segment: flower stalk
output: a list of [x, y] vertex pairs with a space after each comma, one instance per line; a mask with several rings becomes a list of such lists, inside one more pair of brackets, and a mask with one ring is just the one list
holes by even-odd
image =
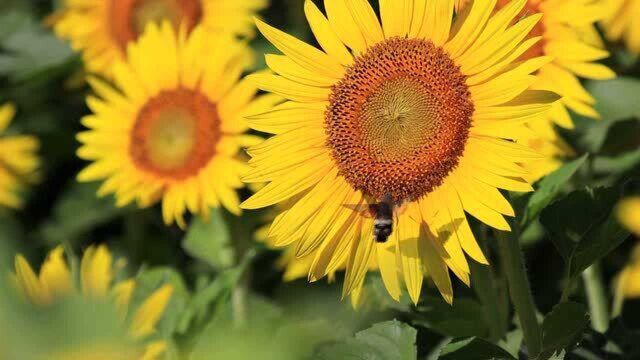
[[584, 284], [591, 316], [592, 327], [598, 332], [603, 333], [608, 329], [609, 317], [607, 301], [600, 271], [599, 263], [594, 263], [582, 273], [582, 277]]
[[540, 353], [542, 349], [542, 332], [536, 314], [536, 309], [530, 289], [529, 281], [526, 272], [522, 253], [518, 241], [520, 233], [518, 225], [516, 221], [510, 220], [512, 232], [498, 232], [498, 242], [503, 268], [507, 278], [510, 297], [522, 328], [525, 343], [528, 349], [530, 358], [536, 358]]

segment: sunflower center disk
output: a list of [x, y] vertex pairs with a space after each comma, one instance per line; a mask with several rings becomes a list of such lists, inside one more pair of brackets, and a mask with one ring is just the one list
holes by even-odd
[[130, 153], [136, 166], [160, 176], [175, 179], [182, 179], [196, 174], [201, 168], [205, 166], [215, 153], [215, 147], [220, 136], [218, 111], [216, 105], [209, 102], [207, 98], [201, 94], [190, 90], [180, 89], [161, 93], [147, 102], [138, 114], [133, 130], [130, 145]]
[[128, 43], [137, 39], [140, 34], [142, 34], [147, 24], [151, 22], [160, 23], [164, 20], [168, 20], [177, 28], [181, 25], [186, 25], [188, 30], [192, 30], [200, 20], [202, 15], [202, 6], [199, 0], [111, 0], [111, 8], [112, 34], [124, 52]]
[[444, 179], [457, 165], [466, 143], [474, 109], [464, 75], [444, 51], [427, 40], [393, 38], [375, 46], [357, 58], [355, 62], [347, 71], [342, 81], [334, 86], [325, 120], [328, 136], [328, 143], [342, 174], [353, 187], [377, 199], [381, 199], [388, 193], [396, 201], [418, 199], [440, 185]]

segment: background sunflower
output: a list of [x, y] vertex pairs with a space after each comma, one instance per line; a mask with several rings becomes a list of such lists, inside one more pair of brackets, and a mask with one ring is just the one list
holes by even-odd
[[22, 206], [23, 202], [19, 193], [25, 191], [29, 185], [34, 184], [38, 178], [39, 159], [36, 153], [38, 149], [39, 145], [38, 139], [32, 136], [24, 135], [6, 135], [7, 130], [15, 115], [16, 109], [12, 103], [0, 105], [0, 206], [4, 206], [12, 208], [18, 208]]
[[61, 9], [49, 17], [57, 35], [69, 41], [73, 48], [81, 52], [88, 72], [96, 72], [109, 77], [112, 75], [112, 65], [117, 61], [125, 58], [128, 45], [136, 41], [149, 23], [158, 23], [168, 20], [177, 28], [183, 25], [188, 32], [199, 26], [215, 34], [225, 33], [236, 36], [250, 37], [253, 33], [252, 19], [255, 13], [266, 6], [267, 0], [248, 0], [233, 2], [221, 0], [129, 0], [83, 1], [63, 0]]

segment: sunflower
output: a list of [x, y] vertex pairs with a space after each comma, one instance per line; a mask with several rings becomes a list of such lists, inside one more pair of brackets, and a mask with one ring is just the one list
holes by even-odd
[[[41, 267], [38, 276], [22, 255], [17, 255], [15, 259], [15, 272], [13, 279], [19, 291], [26, 300], [36, 305], [46, 305], [75, 293], [79, 293], [91, 300], [110, 299], [116, 305], [123, 322], [128, 322], [129, 333], [132, 340], [143, 342], [156, 332], [155, 328], [171, 298], [173, 290], [172, 285], [164, 285], [151, 294], [135, 311], [131, 317], [126, 316], [131, 311], [130, 304], [136, 285], [135, 280], [131, 279], [114, 283], [114, 264], [111, 253], [105, 246], [92, 246], [86, 250], [81, 260], [79, 282], [76, 282], [64, 258], [64, 250], [60, 247], [56, 248], [50, 252]], [[145, 359], [157, 359], [165, 350], [167, 344], [162, 341], [151, 341], [146, 345], [146, 349], [136, 358]], [[79, 283], [78, 289], [74, 284]]]
[[190, 31], [199, 25], [205, 29], [214, 33], [227, 33], [245, 37], [252, 36], [253, 30], [252, 16], [268, 4], [268, 0], [244, 0], [238, 1], [216, 0], [64, 0], [62, 10], [54, 16], [54, 30], [59, 37], [69, 40], [73, 48], [83, 53], [83, 57], [88, 70], [111, 77], [113, 63], [126, 57], [126, 48], [140, 36], [148, 23], [159, 22], [167, 18], [176, 28], [182, 24]]
[[[465, 255], [482, 264], [488, 263], [470, 229], [465, 212], [499, 230], [510, 230], [504, 216], [516, 215], [499, 190], [532, 191], [522, 164], [542, 157], [533, 150], [511, 140], [515, 135], [503, 130], [548, 111], [559, 96], [548, 91], [528, 90], [537, 79], [531, 74], [552, 60], [548, 56], [517, 60], [541, 38], [526, 38], [542, 16], [537, 13], [513, 23], [526, 4], [524, 0], [514, 1], [493, 14], [495, 1], [476, 1], [452, 23], [454, 0], [380, 1], [381, 24], [367, 0], [325, 0], [326, 17], [311, 1], [305, 1], [305, 13], [322, 51], [257, 20], [260, 32], [285, 55], [266, 55], [267, 64], [276, 74], [255, 74], [250, 77], [262, 90], [283, 96], [288, 101], [248, 118], [251, 128], [276, 135], [249, 150], [251, 171], [243, 178], [247, 182], [270, 182], [241, 205], [250, 210], [288, 201], [295, 203], [277, 216], [268, 233], [278, 247], [294, 244], [297, 258], [315, 253], [308, 279], [316, 281], [346, 264], [343, 294], [360, 290], [370, 264], [375, 257], [388, 292], [397, 301], [405, 285], [413, 302], [418, 302], [425, 272], [429, 274], [446, 301], [452, 302], [453, 294], [449, 270], [469, 285], [469, 266]], [[376, 243], [372, 235], [374, 221], [368, 208], [388, 196], [398, 205], [393, 235], [384, 243]]]
[[38, 178], [39, 159], [36, 154], [39, 147], [39, 143], [38, 139], [32, 136], [3, 136], [3, 134], [8, 127], [16, 112], [15, 106], [11, 104], [0, 105], [0, 206], [4, 206], [12, 208], [20, 208], [23, 204], [22, 199], [18, 196], [17, 192], [24, 190], [27, 185], [35, 183]]
[[544, 156], [541, 160], [532, 161], [522, 165], [528, 173], [524, 177], [532, 183], [553, 172], [562, 166], [566, 160], [575, 157], [576, 153], [572, 147], [559, 135], [551, 122], [538, 120], [523, 125], [518, 128], [513, 129], [520, 134], [516, 136], [518, 142], [524, 144]]
[[601, 21], [607, 38], [613, 41], [623, 41], [631, 53], [636, 54], [640, 54], [640, 17], [637, 15], [640, 14], [640, 0], [603, 0], [606, 7], [606, 17]]
[[[572, 129], [574, 125], [567, 108], [585, 117], [597, 119], [599, 115], [593, 107], [595, 100], [581, 84], [579, 77], [595, 80], [604, 80], [614, 78], [615, 74], [610, 68], [596, 62], [609, 56], [595, 27], [596, 23], [604, 18], [605, 13], [603, 3], [597, 0], [528, 0], [521, 14], [543, 13], [542, 20], [535, 27], [530, 36], [541, 36], [542, 40], [523, 55], [525, 58], [544, 55], [552, 56], [554, 60], [537, 71], [538, 81], [533, 85], [533, 89], [544, 89], [558, 93], [564, 98], [556, 104], [548, 115], [549, 120], [564, 128]], [[498, 0], [497, 8], [502, 8], [510, 0]]]
[[151, 23], [139, 42], [129, 46], [127, 60], [114, 65], [114, 80], [118, 90], [96, 78], [90, 78], [89, 82], [99, 97], [90, 96], [87, 103], [94, 113], [84, 118], [82, 123], [91, 130], [79, 134], [78, 138], [82, 145], [78, 152], [79, 157], [94, 162], [78, 175], [80, 181], [106, 180], [99, 190], [99, 195], [115, 193], [118, 205], [122, 206], [136, 200], [141, 207], [148, 206], [161, 199], [164, 220], [168, 225], [176, 221], [181, 227], [185, 226], [183, 215], [186, 210], [208, 217], [209, 208], [222, 205], [235, 214], [240, 214], [239, 201], [235, 189], [242, 187], [240, 176], [248, 165], [236, 157], [240, 148], [261, 141], [258, 137], [243, 134], [247, 127], [243, 117], [245, 113], [268, 109], [277, 97], [269, 96], [253, 99], [257, 89], [247, 81], [237, 81], [247, 63], [247, 47], [229, 37], [211, 37], [199, 27], [193, 30], [188, 38], [183, 31], [177, 35], [170, 23], [166, 22], [160, 27]]

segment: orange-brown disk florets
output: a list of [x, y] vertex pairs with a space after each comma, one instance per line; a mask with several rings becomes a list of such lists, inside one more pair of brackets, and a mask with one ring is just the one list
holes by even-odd
[[203, 9], [200, 0], [101, 0], [104, 1], [110, 1], [111, 34], [121, 47], [122, 51], [126, 51], [127, 44], [136, 40], [143, 31], [147, 23], [152, 22], [160, 22], [166, 19], [170, 20], [175, 26], [185, 25], [190, 32], [200, 20], [202, 16]]
[[204, 167], [215, 154], [218, 141], [220, 137], [220, 121], [217, 106], [209, 101], [207, 97], [193, 90], [179, 89], [162, 92], [147, 102], [138, 114], [133, 128], [129, 151], [137, 167], [168, 179], [180, 180], [197, 174], [200, 169]]
[[328, 144], [342, 174], [353, 187], [377, 199], [381, 199], [388, 193], [395, 201], [416, 200], [440, 185], [445, 177], [455, 168], [464, 150], [468, 136], [474, 109], [464, 75], [447, 54], [429, 40], [393, 38], [374, 46], [356, 59], [354, 64], [348, 68], [343, 79], [333, 88], [326, 114], [325, 124], [328, 135]]

